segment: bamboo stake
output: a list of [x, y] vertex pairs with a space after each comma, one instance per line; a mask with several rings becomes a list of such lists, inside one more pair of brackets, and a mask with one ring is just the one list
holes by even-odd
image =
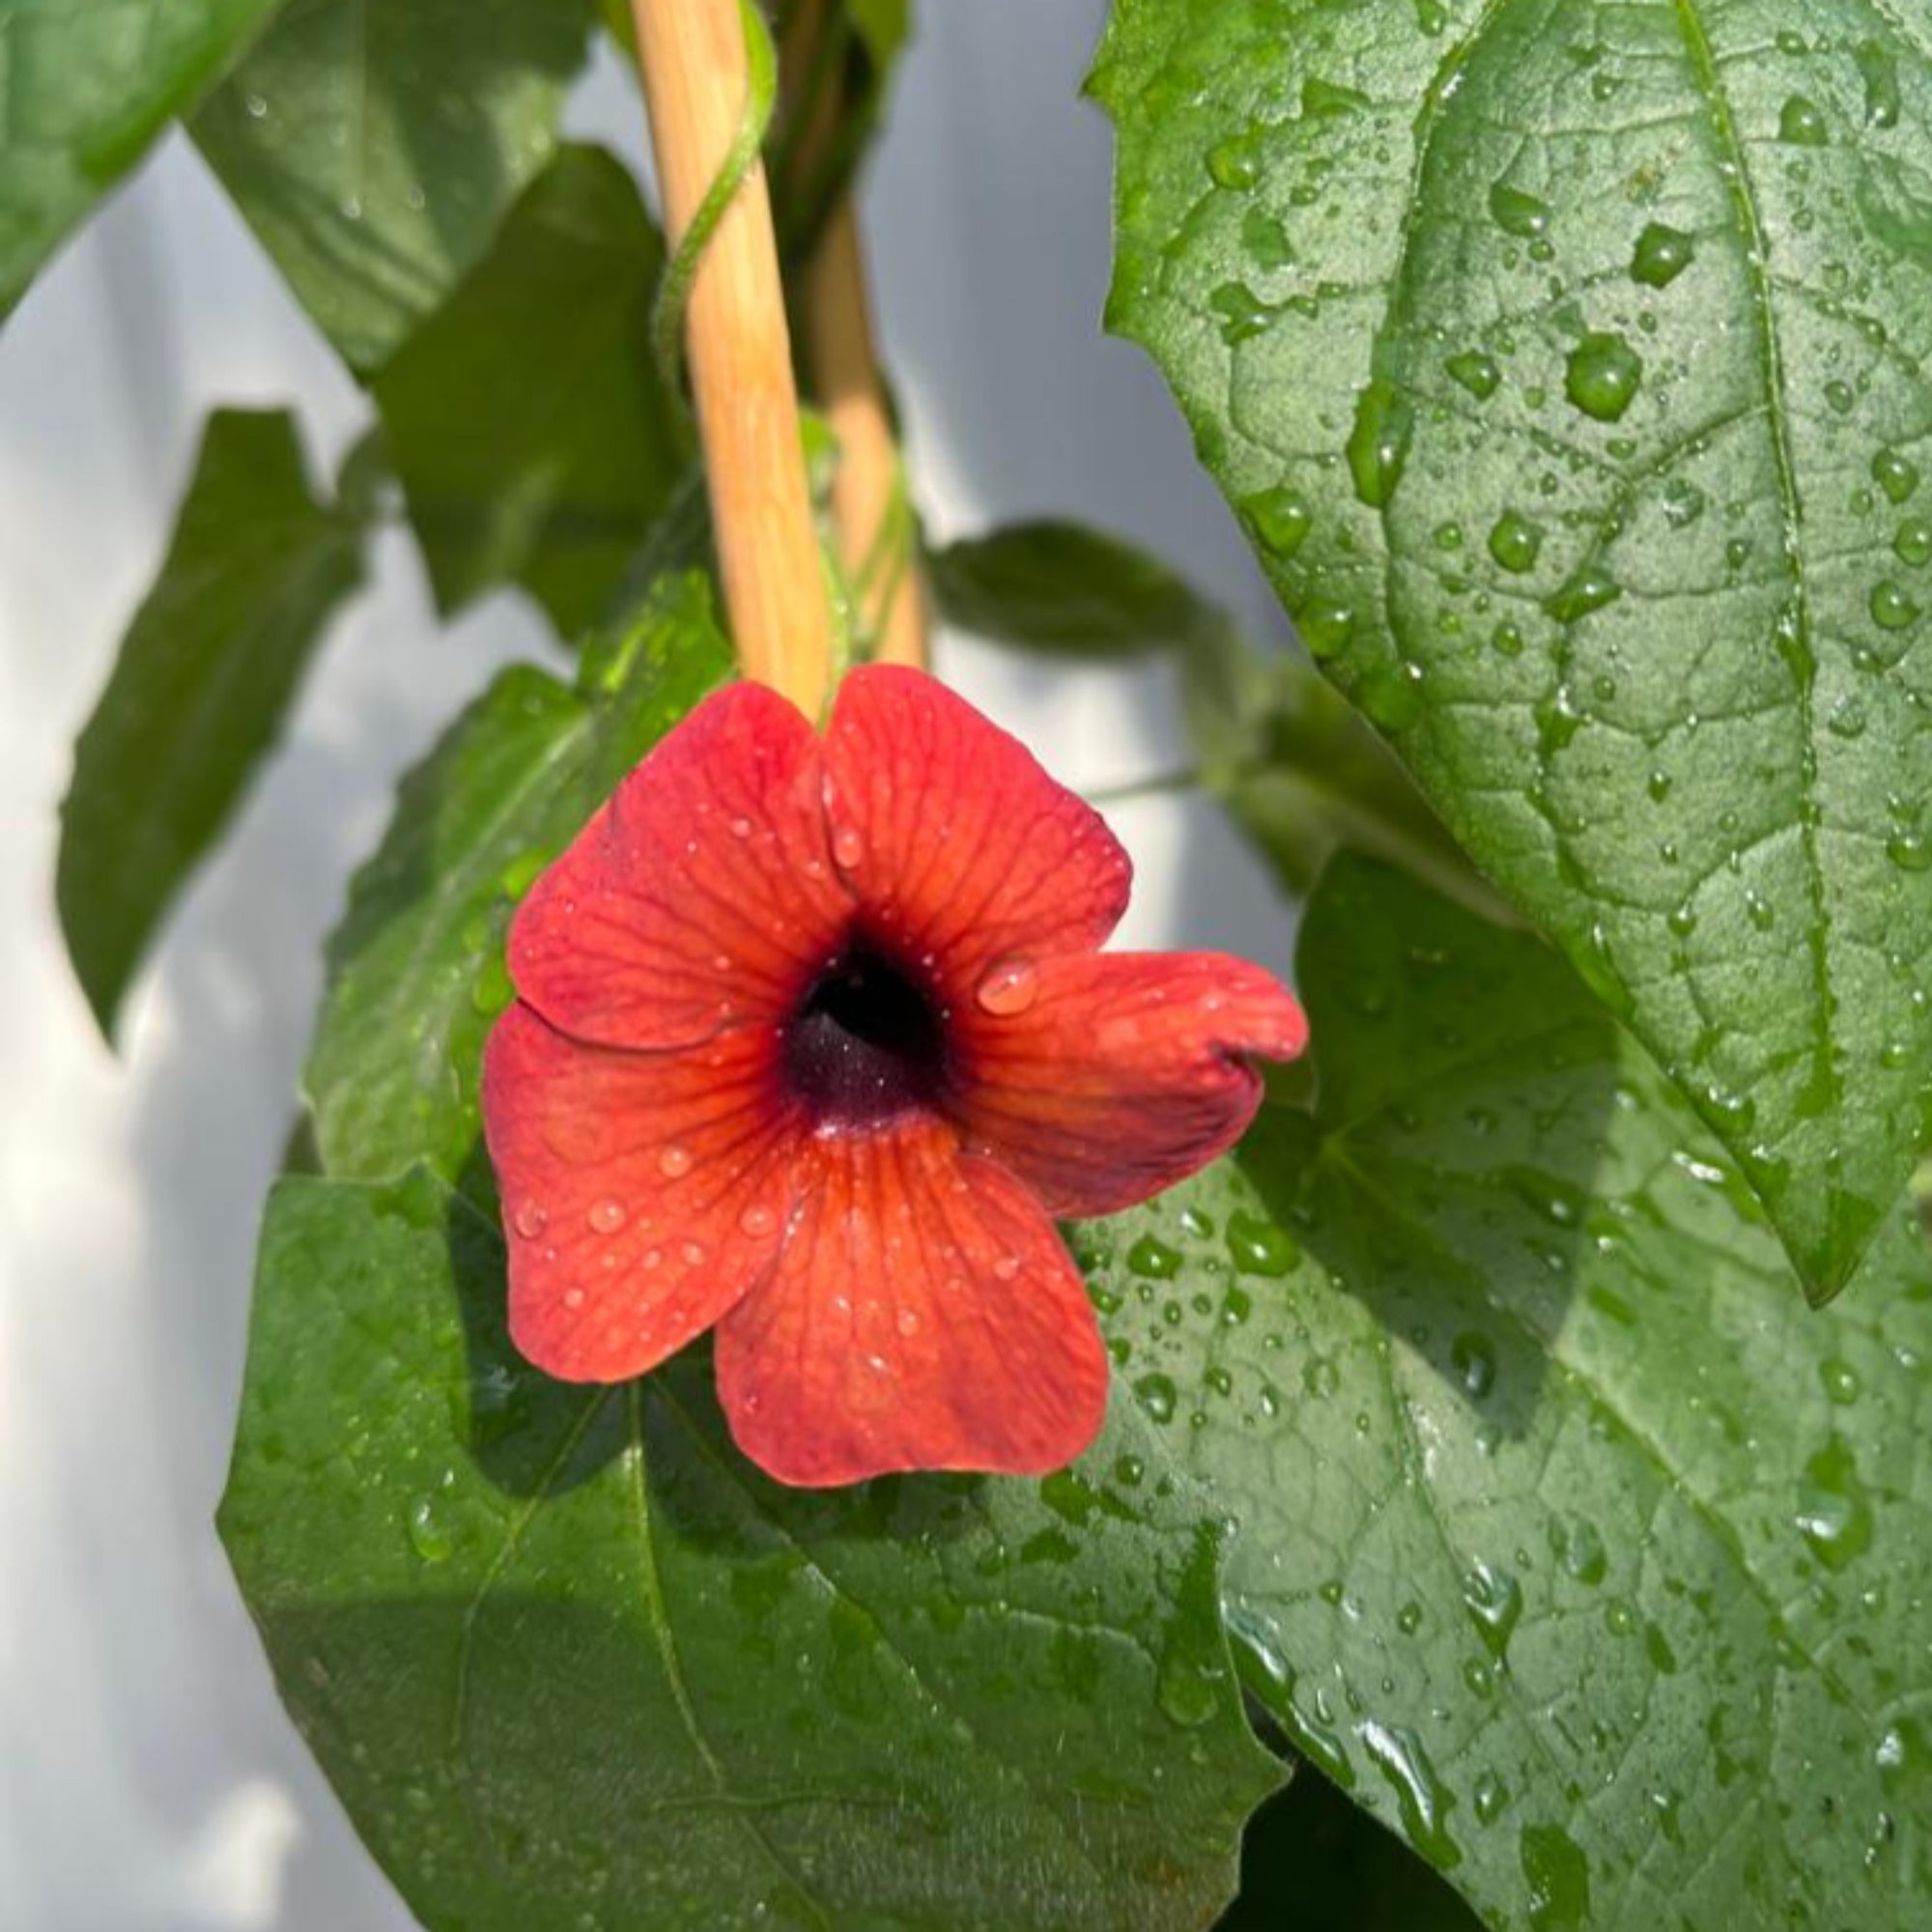
[[833, 486], [833, 505], [842, 563], [856, 582], [869, 567], [875, 572], [863, 596], [862, 620], [873, 637], [876, 660], [922, 668], [926, 658], [925, 627], [908, 518], [901, 497], [900, 457], [890, 420], [868, 311], [863, 256], [855, 210], [848, 195], [835, 207], [805, 278], [805, 343], [815, 397], [842, 452]]
[[[703, 452], [728, 620], [741, 668], [746, 675], [775, 687], [815, 720], [823, 707], [831, 675], [833, 636], [803, 457], [789, 341], [769, 196], [761, 166], [747, 178], [718, 225], [699, 264], [686, 315], [688, 368]], [[632, 0], [645, 98], [668, 236], [673, 247], [690, 223], [732, 143], [748, 93], [747, 58], [738, 0]]]

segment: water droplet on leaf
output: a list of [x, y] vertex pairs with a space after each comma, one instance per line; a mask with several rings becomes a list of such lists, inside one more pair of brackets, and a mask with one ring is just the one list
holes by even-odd
[[1566, 392], [1573, 405], [1598, 421], [1616, 422], [1627, 412], [1642, 383], [1643, 359], [1618, 333], [1593, 332], [1585, 335], [1572, 352], [1566, 368]]
[[1659, 290], [1667, 287], [1691, 265], [1694, 258], [1694, 239], [1688, 233], [1662, 223], [1653, 222], [1644, 229], [1636, 243], [1631, 270], [1634, 280]]

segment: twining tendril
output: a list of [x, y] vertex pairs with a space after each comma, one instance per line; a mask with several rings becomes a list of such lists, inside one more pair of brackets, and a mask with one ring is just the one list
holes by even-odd
[[776, 101], [778, 71], [776, 47], [762, 14], [753, 0], [740, 0], [740, 14], [747, 50], [748, 90], [739, 125], [717, 173], [665, 268], [653, 306], [651, 328], [653, 354], [666, 394], [681, 404], [683, 397], [683, 322], [701, 259], [729, 205], [757, 163]]

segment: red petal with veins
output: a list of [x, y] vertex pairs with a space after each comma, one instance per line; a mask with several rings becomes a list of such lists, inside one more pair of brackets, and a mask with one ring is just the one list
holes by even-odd
[[720, 1397], [737, 1442], [753, 1460], [784, 1483], [825, 1487], [904, 1469], [965, 1469], [1034, 1475], [1065, 1464], [1090, 1445], [1105, 1415], [1109, 1361], [1082, 1282], [1055, 1230], [1023, 1187], [996, 1166], [959, 1155], [949, 1131], [928, 1122], [879, 1134], [821, 1137], [810, 1149], [814, 1178], [777, 1267], [720, 1322], [715, 1355]]
[[1132, 867], [1099, 814], [1049, 777], [1025, 747], [924, 673], [893, 667], [867, 667], [848, 674], [839, 687], [826, 739], [827, 810], [835, 857], [880, 930], [916, 960], [928, 953], [956, 1005], [1006, 954], [1043, 955], [1094, 949], [1110, 934], [1128, 903]]
[[823, 813], [821, 746], [805, 719], [790, 703], [760, 685], [740, 681], [711, 696], [641, 762], [566, 852], [539, 879], [514, 918], [507, 961], [519, 994], [554, 1026], [580, 1038], [637, 1048], [679, 1046], [708, 1038], [731, 1019], [777, 1020], [800, 997], [802, 980], [851, 916], [851, 901], [831, 867]]
[[1011, 1170], [1055, 1216], [1105, 1214], [1137, 1204], [1193, 1173], [1233, 1146], [1253, 1118], [1263, 1091], [1259, 1075], [1243, 1056], [1292, 1060], [1306, 1044], [1306, 1020], [1293, 997], [1270, 976], [1246, 962], [1215, 953], [1090, 955], [1041, 960], [1029, 976], [1020, 1001], [1009, 991], [996, 1013], [977, 1002], [954, 1016], [966, 1068], [955, 1112], [969, 1143]]
[[486, 1048], [482, 1098], [489, 1145], [504, 1193], [504, 1220], [509, 1238], [510, 1330], [519, 1350], [544, 1371], [566, 1380], [615, 1381], [647, 1371], [716, 1322], [773, 1264], [794, 1202], [796, 1126], [772, 1080], [772, 1029], [735, 1028], [710, 1044], [674, 1053], [632, 1054], [581, 1044], [556, 1032], [522, 1002], [498, 1020]]

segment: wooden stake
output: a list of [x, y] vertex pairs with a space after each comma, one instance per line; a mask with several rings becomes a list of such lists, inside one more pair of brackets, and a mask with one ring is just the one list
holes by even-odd
[[[734, 197], [699, 263], [686, 316], [688, 365], [704, 459], [729, 625], [742, 671], [776, 688], [815, 720], [827, 697], [833, 652], [832, 623], [811, 513], [770, 202], [762, 167], [756, 167]], [[683, 235], [717, 173], [737, 129], [749, 87], [738, 0], [632, 0], [654, 153], [670, 243]]]
[[871, 329], [857, 217], [849, 195], [835, 206], [807, 274], [805, 296], [806, 347], [814, 396], [840, 446], [841, 459], [834, 480], [833, 502], [842, 562], [855, 579], [869, 564], [877, 573], [862, 597], [861, 620], [874, 638], [876, 660], [922, 667], [926, 656], [925, 628], [909, 519], [897, 535], [890, 527], [895, 511], [902, 513], [900, 457], [891, 424]]

